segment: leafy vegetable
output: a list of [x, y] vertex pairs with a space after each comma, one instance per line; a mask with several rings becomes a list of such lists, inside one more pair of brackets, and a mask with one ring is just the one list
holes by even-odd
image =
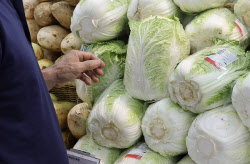
[[248, 30], [249, 33], [250, 31], [250, 1], [248, 0], [239, 0], [235, 3], [234, 8], [234, 13], [241, 22], [244, 23]]
[[96, 144], [90, 136], [91, 135], [86, 135], [79, 139], [75, 146], [74, 145], [74, 149], [84, 151], [89, 153], [93, 156], [101, 160], [100, 163], [101, 164], [113, 164], [114, 162], [119, 156], [121, 152], [119, 149], [109, 148], [104, 147], [97, 144]]
[[131, 31], [129, 40], [128, 47], [126, 62], [124, 79], [124, 83], [128, 92], [132, 97], [143, 100], [159, 100], [168, 97], [167, 87], [168, 79], [171, 73], [172, 73], [178, 62], [185, 58], [189, 55], [190, 51], [190, 45], [189, 40], [186, 35], [184, 31], [182, 26], [178, 20], [173, 20], [166, 18], [156, 16], [145, 19], [140, 22], [131, 21], [130, 24]]
[[174, 4], [173, 0], [131, 0], [131, 1], [128, 8], [128, 18], [129, 20], [133, 20], [140, 21], [151, 16], [160, 16], [172, 18], [177, 17], [181, 17], [182, 14], [179, 8]]
[[193, 13], [200, 12], [210, 9], [214, 8], [223, 7], [227, 0], [174, 0], [175, 4], [180, 7], [182, 11], [189, 13]]
[[119, 35], [122, 32], [127, 21], [127, 17], [126, 16], [128, 8], [128, 0], [81, 0], [76, 7], [74, 11], [73, 16], [71, 20], [71, 29], [74, 34], [80, 38], [83, 42], [88, 43], [95, 43], [99, 41], [104, 41], [113, 39]]
[[250, 128], [250, 117], [249, 119], [250, 111], [250, 73], [248, 73], [246, 74], [237, 80], [237, 82], [233, 89], [232, 97], [232, 101], [233, 105], [242, 121], [244, 125]]
[[183, 110], [180, 106], [172, 102], [170, 98], [164, 99], [153, 104], [149, 106], [142, 121], [142, 129], [145, 140], [148, 146], [154, 151], [159, 153], [164, 156], [169, 156], [169, 155], [173, 156], [185, 153], [187, 152], [186, 145], [185, 143], [187, 134], [195, 115], [188, 111]]
[[245, 54], [244, 49], [242, 49], [236, 41], [223, 41], [216, 39], [214, 39], [215, 45], [211, 47], [207, 48], [196, 53], [183, 60], [178, 66], [175, 71], [170, 78], [169, 87], [169, 92], [172, 100], [178, 103], [184, 108], [189, 110], [195, 113], [201, 113], [208, 110], [218, 107], [227, 103], [231, 102], [230, 96], [231, 98], [232, 86], [233, 82], [242, 75], [248, 72], [248, 67], [250, 63], [250, 54]]
[[211, 164], [245, 164], [250, 163], [250, 151], [249, 153], [250, 145], [250, 133], [246, 127], [242, 123], [232, 105], [228, 106], [220, 107], [200, 115], [193, 122], [188, 134], [187, 141], [187, 146], [188, 152], [191, 158], [198, 164], [208, 163]]
[[93, 139], [99, 144], [103, 146], [109, 147], [120, 148], [127, 148], [131, 146], [140, 138], [142, 134], [141, 127], [141, 120], [144, 114], [144, 104], [137, 100], [132, 98], [126, 91], [124, 85], [122, 84], [122, 80], [117, 80], [107, 89], [105, 91], [100, 97], [94, 106], [90, 114], [87, 126]]
[[[186, 26], [185, 30], [191, 43], [191, 50], [193, 53], [203, 49], [206, 47], [208, 47], [212, 46], [212, 41], [215, 37], [220, 39], [229, 40], [234, 40], [239, 41], [241, 45], [246, 49], [248, 36], [241, 32], [245, 27], [243, 26], [239, 27], [234, 23], [237, 19], [237, 17], [229, 10], [225, 8], [220, 8], [218, 9], [214, 9], [203, 12], [194, 19]], [[208, 1], [206, 1], [210, 3], [212, 2]]]

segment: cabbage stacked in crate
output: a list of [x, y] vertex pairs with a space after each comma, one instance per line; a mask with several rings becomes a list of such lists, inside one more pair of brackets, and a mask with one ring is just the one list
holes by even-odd
[[[102, 59], [106, 64], [104, 71], [104, 76], [100, 77], [100, 82], [89, 86], [78, 80], [76, 84], [76, 92], [84, 103], [76, 106], [67, 114], [68, 126], [73, 135], [79, 139], [74, 148], [88, 152], [100, 159], [103, 164], [121, 163], [126, 164], [136, 163], [182, 164], [193, 163], [202, 164], [206, 163], [213, 164], [241, 164], [250, 163], [250, 134], [249, 130], [250, 98], [250, 66], [250, 54], [247, 50], [249, 46], [250, 10], [250, 0], [244, 0], [233, 1], [227, 0], [105, 0], [81, 0], [74, 9], [70, 27], [73, 37], [83, 45], [85, 51], [90, 51]], [[56, 15], [51, 11], [57, 21], [65, 29], [66, 16], [61, 16], [67, 12]], [[47, 45], [39, 42], [40, 35], [36, 35], [38, 42], [42, 47], [52, 50], [53, 46]], [[66, 3], [62, 1], [52, 4], [62, 3]], [[45, 30], [40, 34], [47, 34]], [[65, 45], [70, 44], [66, 40]]]

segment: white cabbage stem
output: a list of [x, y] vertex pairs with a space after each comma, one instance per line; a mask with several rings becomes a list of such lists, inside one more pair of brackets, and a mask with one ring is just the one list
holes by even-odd
[[180, 106], [172, 102], [170, 98], [164, 99], [153, 104], [149, 106], [142, 121], [142, 129], [145, 140], [148, 146], [154, 151], [159, 153], [164, 156], [169, 156], [169, 155], [173, 156], [186, 153], [187, 151], [185, 143], [185, 140], [192, 122], [195, 116], [196, 115], [188, 111], [183, 110]]
[[97, 143], [103, 146], [109, 147], [122, 148], [127, 148], [131, 146], [140, 138], [142, 134], [141, 127], [141, 120], [144, 114], [144, 109], [143, 105], [140, 101], [136, 100], [129, 96], [126, 92], [121, 80], [118, 80], [111, 85], [102, 95], [99, 99], [94, 106], [89, 118], [88, 123], [88, 128], [91, 135]]
[[226, 164], [246, 164], [250, 162], [250, 151], [249, 153], [250, 145], [250, 133], [246, 127], [242, 123], [232, 105], [228, 105], [230, 106], [220, 107], [204, 113], [200, 115], [195, 119], [190, 128], [186, 142], [188, 152], [191, 158], [198, 164]]

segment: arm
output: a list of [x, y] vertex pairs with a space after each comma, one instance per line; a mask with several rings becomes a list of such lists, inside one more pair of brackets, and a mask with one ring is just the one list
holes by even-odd
[[[102, 68], [106, 67], [105, 66], [104, 62], [91, 53], [90, 52], [74, 51], [70, 51], [69, 53], [64, 56], [61, 60], [57, 62], [52, 66], [46, 69], [42, 70], [42, 73], [46, 82], [47, 86], [49, 90], [55, 87], [61, 87], [65, 85], [66, 83], [78, 78], [85, 82], [88, 85], [92, 85], [91, 80], [93, 81], [94, 82], [98, 82], [99, 80], [97, 76], [102, 76], [103, 74]], [[88, 77], [92, 79], [90, 80]], [[86, 75], [82, 74], [85, 73]]]

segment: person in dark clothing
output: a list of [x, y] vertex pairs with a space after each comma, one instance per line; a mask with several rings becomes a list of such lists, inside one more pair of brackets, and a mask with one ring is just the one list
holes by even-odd
[[[0, 0], [0, 133], [0, 164], [68, 164], [68, 159], [63, 141], [61, 132], [57, 118], [48, 90], [54, 87], [58, 87], [62, 86], [67, 82], [77, 78], [82, 79], [87, 85], [91, 85], [91, 81], [98, 82], [98, 77], [103, 74], [102, 68], [105, 66], [103, 62], [92, 54], [79, 51], [72, 51], [66, 55], [57, 63], [41, 72], [38, 65], [31, 43], [30, 36], [25, 17], [22, 0]], [[85, 76], [83, 73], [87, 74], [91, 79]]]

